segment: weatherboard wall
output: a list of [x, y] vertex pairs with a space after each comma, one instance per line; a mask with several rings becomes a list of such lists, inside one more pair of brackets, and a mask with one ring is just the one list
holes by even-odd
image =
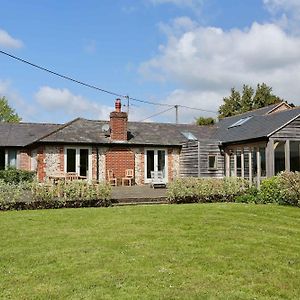
[[300, 117], [299, 117], [294, 120], [276, 132], [272, 135], [271, 136], [272, 139], [281, 140], [291, 139], [292, 140], [300, 140]]
[[[221, 154], [218, 145], [218, 141], [206, 140], [199, 141], [190, 141], [182, 145], [182, 148], [180, 156], [180, 177], [215, 177], [219, 178], [224, 176], [224, 158]], [[212, 169], [209, 168], [209, 155], [216, 156], [217, 161], [216, 168]]]

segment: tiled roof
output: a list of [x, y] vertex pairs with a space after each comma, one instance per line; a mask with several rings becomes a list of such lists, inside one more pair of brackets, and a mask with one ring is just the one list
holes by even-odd
[[23, 147], [32, 143], [39, 139], [48, 134], [60, 126], [56, 124], [22, 123], [0, 123], [0, 147], [18, 146]]
[[[244, 141], [253, 139], [266, 138], [272, 133], [288, 123], [290, 121], [299, 116], [300, 116], [300, 108], [295, 108], [269, 114], [261, 114], [262, 108], [258, 114], [256, 110], [242, 115], [222, 119], [217, 125], [218, 128], [214, 137], [222, 142], [227, 143], [233, 142]], [[233, 127], [229, 127], [233, 124], [239, 120], [248, 116], [252, 116], [252, 118], [249, 118], [246, 122], [239, 126]], [[267, 108], [264, 108], [264, 113], [268, 112]]]
[[[209, 139], [215, 132], [215, 126], [202, 126], [182, 124], [154, 123], [128, 122], [128, 144], [151, 145], [179, 145], [188, 140], [182, 133], [187, 131], [192, 133], [197, 139]], [[102, 130], [103, 125], [108, 124], [108, 121], [97, 121], [78, 118], [65, 127], [42, 139], [41, 142], [79, 143], [110, 144], [112, 143], [107, 135]]]
[[[128, 139], [127, 144], [137, 145], [178, 146], [189, 140], [182, 132], [189, 132], [199, 140], [217, 140], [224, 143], [231, 143], [262, 138], [267, 138], [269, 135], [300, 115], [300, 108], [296, 108], [267, 114], [277, 106], [276, 104], [260, 109], [220, 120], [215, 126], [200, 126], [189, 124], [152, 123], [134, 122], [128, 122]], [[20, 123], [0, 123], [0, 147], [18, 146], [23, 147], [31, 144], [35, 142], [54, 143], [83, 144], [111, 144], [117, 142], [112, 142], [102, 129], [104, 124], [109, 124], [109, 121], [98, 121], [79, 118], [68, 123], [60, 125], [56, 124]], [[232, 127], [230, 126], [243, 118], [249, 117], [253, 116], [239, 126]]]

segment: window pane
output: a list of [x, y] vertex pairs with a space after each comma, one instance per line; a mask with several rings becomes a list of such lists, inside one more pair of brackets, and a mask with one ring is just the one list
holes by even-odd
[[209, 169], [215, 169], [216, 167], [216, 156], [213, 155], [209, 155], [208, 160], [209, 164], [208, 168], [209, 166]]
[[6, 169], [5, 168], [5, 151], [4, 149], [0, 149], [0, 170]]
[[162, 171], [163, 173], [163, 177], [165, 177], [165, 151], [163, 150], [158, 150], [158, 171]]
[[154, 171], [154, 150], [147, 150], [147, 178], [150, 179], [151, 177], [151, 171]]
[[290, 144], [290, 170], [293, 171], [300, 171], [300, 142], [295, 141], [291, 141]]
[[67, 149], [67, 169], [66, 167], [67, 172], [76, 172], [76, 149]]
[[16, 167], [17, 163], [16, 165], [17, 159], [17, 151], [13, 149], [9, 149], [8, 152], [8, 166], [11, 167]]
[[265, 147], [261, 147], [259, 148], [261, 163], [261, 176], [265, 177], [266, 175], [266, 162], [265, 151]]
[[277, 141], [279, 142], [275, 142], [274, 146], [275, 156], [275, 174], [279, 173], [280, 172], [285, 170], [285, 142]]
[[241, 150], [237, 150], [236, 152], [237, 166], [237, 177], [241, 177]]
[[80, 149], [80, 176], [87, 176], [88, 174], [88, 149]]

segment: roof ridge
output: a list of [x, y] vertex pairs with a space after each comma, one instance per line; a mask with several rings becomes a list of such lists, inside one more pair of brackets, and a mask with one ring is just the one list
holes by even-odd
[[68, 122], [64, 124], [63, 124], [58, 128], [43, 136], [35, 141], [33, 142], [37, 142], [40, 141], [45, 138], [48, 137], [53, 134], [56, 133], [61, 130], [65, 128], [75, 122], [83, 118], [78, 117], [76, 118], [75, 119]]
[[286, 102], [283, 101], [279, 103], [276, 103], [262, 107], [261, 108], [253, 109], [252, 110], [241, 113], [231, 116], [226, 117], [221, 119], [222, 120], [231, 118], [240, 116], [244, 114], [249, 114], [247, 113], [255, 112], [260, 110], [265, 109], [269, 107], [274, 106], [270, 111], [274, 110], [274, 109], [280, 105], [283, 105], [281, 104]]

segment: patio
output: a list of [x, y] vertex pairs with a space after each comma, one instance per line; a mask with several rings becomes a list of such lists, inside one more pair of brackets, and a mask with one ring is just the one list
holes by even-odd
[[112, 202], [114, 205], [137, 204], [148, 204], [167, 203], [166, 193], [167, 189], [165, 188], [160, 188], [154, 189], [147, 185], [141, 186], [136, 185], [134, 186], [112, 186]]

